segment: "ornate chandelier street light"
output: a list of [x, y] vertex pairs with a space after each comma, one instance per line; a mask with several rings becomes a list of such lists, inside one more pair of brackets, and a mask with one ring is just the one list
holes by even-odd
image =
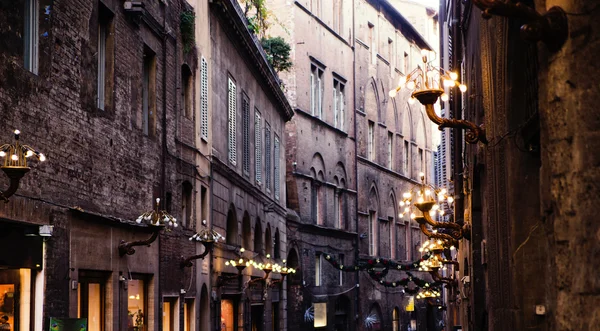
[[15, 129], [14, 134], [15, 142], [12, 144], [4, 144], [0, 146], [0, 157], [4, 158], [4, 162], [1, 168], [10, 180], [10, 185], [8, 189], [4, 191], [0, 191], [0, 198], [6, 202], [8, 202], [10, 197], [17, 191], [21, 179], [30, 169], [27, 164], [27, 159], [34, 156], [43, 163], [47, 158], [42, 154], [30, 146], [21, 144], [19, 140], [20, 136], [20, 131]]
[[485, 130], [481, 127], [469, 121], [444, 118], [438, 116], [435, 112], [434, 105], [439, 98], [443, 101], [448, 101], [448, 96], [444, 91], [443, 87], [449, 88], [458, 87], [462, 93], [467, 92], [467, 86], [459, 82], [457, 73], [447, 71], [443, 68], [434, 66], [427, 56], [429, 51], [423, 49], [422, 54], [423, 64], [415, 69], [406, 76], [401, 78], [397, 87], [389, 92], [389, 96], [394, 98], [402, 88], [406, 88], [412, 91], [409, 103], [414, 103], [416, 99], [425, 107], [426, 113], [430, 120], [436, 124], [440, 130], [447, 127], [454, 128], [467, 129], [465, 140], [469, 143], [475, 143], [479, 141], [486, 143]]
[[[447, 193], [445, 189], [438, 189], [425, 183], [425, 177], [423, 173], [420, 173], [421, 184], [414, 187], [410, 191], [403, 193], [403, 200], [399, 203], [401, 208], [404, 207], [404, 211], [398, 216], [402, 217], [408, 215], [418, 223], [422, 232], [430, 238], [445, 240], [451, 245], [455, 245], [456, 241], [462, 238], [465, 232], [461, 226], [453, 222], [438, 222], [433, 219], [436, 213], [443, 216], [444, 212], [438, 203], [445, 203], [452, 204], [454, 199]], [[438, 229], [444, 229], [443, 233], [438, 231]], [[412, 209], [413, 205], [417, 210]], [[434, 230], [429, 230], [429, 226]]]
[[149, 227], [153, 227], [153, 233], [151, 237], [146, 240], [140, 241], [126, 242], [122, 239], [118, 247], [120, 256], [129, 255], [133, 255], [135, 252], [134, 246], [149, 245], [155, 241], [161, 230], [167, 226], [176, 228], [178, 226], [176, 218], [175, 218], [164, 210], [159, 210], [160, 198], [156, 198], [156, 205], [154, 210], [144, 213], [135, 220], [139, 224], [144, 223]]
[[[192, 261], [198, 259], [202, 259], [212, 251], [214, 244], [220, 240], [225, 240], [224, 236], [213, 230], [207, 228], [203, 228], [200, 232], [195, 233], [192, 237], [189, 238], [190, 241], [197, 241], [201, 243], [204, 247], [204, 252], [198, 255], [194, 255], [187, 258], [182, 257], [182, 261], [180, 264], [180, 268], [188, 267], [192, 267], [193, 265]], [[206, 220], [202, 220], [202, 224], [206, 227]]]

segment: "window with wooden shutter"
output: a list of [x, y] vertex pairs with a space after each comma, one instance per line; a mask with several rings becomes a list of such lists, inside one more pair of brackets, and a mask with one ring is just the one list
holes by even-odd
[[262, 183], [262, 142], [261, 121], [261, 115], [259, 111], [255, 108], [255, 179], [258, 184]]
[[249, 176], [250, 166], [250, 150], [249, 131], [250, 121], [249, 116], [250, 118], [249, 109], [249, 102], [248, 98], [244, 93], [242, 101], [243, 102], [242, 109], [243, 141], [243, 172], [245, 176]]
[[280, 195], [280, 143], [279, 139], [276, 135], [274, 138], [274, 187], [275, 199], [279, 201]]
[[236, 111], [237, 107], [236, 92], [236, 86], [234, 81], [229, 76], [228, 81], [228, 157], [231, 164], [236, 165], [237, 156], [236, 151]]
[[270, 190], [271, 184], [271, 144], [270, 135], [271, 129], [268, 123], [266, 121], [265, 123], [265, 186], [267, 190]]
[[201, 92], [200, 90], [201, 96], [201, 138], [208, 140], [208, 67], [206, 59], [203, 56], [201, 59]]

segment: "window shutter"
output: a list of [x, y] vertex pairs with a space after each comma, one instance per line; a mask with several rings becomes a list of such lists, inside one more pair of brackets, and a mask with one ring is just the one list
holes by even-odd
[[249, 124], [250, 126], [249, 118], [250, 114], [249, 113], [249, 101], [245, 95], [243, 101], [243, 105], [242, 109], [243, 115], [243, 170], [244, 174], [249, 175], [250, 167], [250, 154], [249, 148], [250, 150], [249, 137]]
[[267, 189], [270, 189], [271, 183], [271, 148], [270, 131], [270, 127], [267, 123], [267, 125], [265, 125], [265, 173], [265, 185]]
[[261, 122], [261, 115], [257, 109], [255, 112], [255, 178], [257, 183], [261, 183], [262, 179], [262, 150], [261, 137], [262, 139], [260, 120]]
[[274, 138], [274, 185], [275, 199], [279, 201], [280, 195], [280, 171], [279, 167], [280, 161], [280, 144], [279, 139], [276, 135]]
[[314, 116], [316, 113], [315, 105], [316, 107], [315, 96], [316, 98], [315, 91], [316, 87], [315, 86], [315, 80], [314, 73], [311, 72], [310, 81], [310, 94], [311, 92], [310, 98], [310, 102], [311, 114]]
[[337, 82], [334, 82], [333, 95], [333, 99], [334, 117], [334, 127], [337, 127], [338, 125], [338, 115], [339, 117], [338, 109], [337, 98], [338, 94], [337, 89], [338, 86]]
[[236, 93], [236, 88], [235, 84], [231, 78], [229, 78], [228, 107], [228, 115], [229, 119], [228, 128], [228, 139], [229, 151], [228, 155], [229, 157], [229, 161], [234, 165], [236, 165], [237, 156], [236, 153]]
[[339, 129], [344, 130], [344, 108], [345, 104], [344, 99], [344, 93], [343, 89], [340, 88], [339, 99], [339, 108], [338, 113], [339, 111], [338, 117], [339, 117], [338, 121], [338, 125]]
[[207, 62], [203, 56], [201, 62], [201, 138], [208, 139], [208, 73]]

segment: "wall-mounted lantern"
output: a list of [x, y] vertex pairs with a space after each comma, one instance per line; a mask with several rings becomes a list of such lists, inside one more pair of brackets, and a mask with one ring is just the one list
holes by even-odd
[[[182, 257], [182, 262], [179, 264], [182, 269], [186, 267], [192, 267], [193, 265], [192, 261], [198, 259], [202, 259], [212, 251], [214, 244], [220, 240], [226, 239], [216, 231], [205, 228], [195, 234], [188, 239], [191, 241], [197, 241], [201, 243], [204, 247], [204, 252], [198, 255], [194, 255], [187, 258]], [[206, 226], [206, 220], [203, 220], [203, 225]]]

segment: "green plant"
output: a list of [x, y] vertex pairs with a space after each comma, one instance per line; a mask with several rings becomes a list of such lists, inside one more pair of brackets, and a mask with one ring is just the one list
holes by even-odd
[[180, 15], [180, 31], [183, 45], [183, 49], [184, 53], [188, 53], [195, 45], [195, 12], [191, 11], [183, 11]]
[[[269, 27], [270, 23], [268, 21], [271, 15], [271, 12], [267, 10], [265, 3], [267, 2], [264, 0], [239, 0], [244, 6], [244, 13], [248, 21], [248, 28], [254, 33], [264, 38], [266, 32]], [[251, 17], [251, 11], [253, 15]]]
[[291, 68], [292, 64], [290, 57], [291, 46], [281, 37], [272, 37], [268, 38], [262, 38], [261, 40], [262, 46], [266, 53], [268, 59], [270, 63], [277, 72], [287, 71]]

